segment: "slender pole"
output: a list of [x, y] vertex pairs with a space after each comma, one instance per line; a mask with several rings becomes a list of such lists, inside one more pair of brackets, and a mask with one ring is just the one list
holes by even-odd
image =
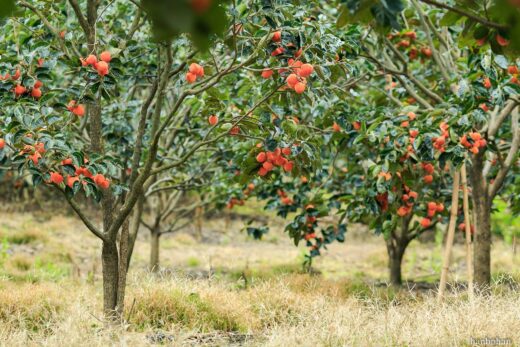
[[451, 213], [450, 217], [447, 237], [445, 250], [443, 260], [443, 264], [440, 281], [438, 296], [438, 300], [441, 301], [443, 298], [446, 287], [448, 273], [450, 264], [452, 248], [454, 240], [455, 228], [456, 221], [457, 217], [458, 209], [459, 188], [460, 176], [459, 171], [456, 171], [453, 178], [452, 198], [451, 209]]
[[471, 301], [474, 296], [473, 273], [473, 261], [472, 250], [471, 227], [471, 220], [469, 210], [469, 203], [467, 181], [466, 165], [464, 163], [461, 168], [461, 180], [463, 192], [463, 205], [465, 228], [466, 257], [467, 265], [468, 287], [468, 294]]

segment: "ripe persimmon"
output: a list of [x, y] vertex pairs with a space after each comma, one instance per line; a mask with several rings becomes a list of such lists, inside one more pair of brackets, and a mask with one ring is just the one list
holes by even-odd
[[508, 46], [510, 42], [510, 41], [505, 38], [499, 34], [497, 34], [495, 38], [496, 38], [497, 43], [501, 46]]
[[297, 94], [301, 94], [305, 91], [306, 87], [306, 84], [302, 82], [299, 82], [295, 84], [294, 89]]
[[80, 104], [79, 104], [72, 109], [72, 113], [79, 117], [83, 117], [85, 113], [85, 110], [84, 105]]
[[289, 87], [294, 89], [296, 84], [299, 83], [299, 80], [297, 75], [293, 73], [294, 74], [290, 74], [287, 78], [286, 81]]
[[196, 75], [190, 72], [186, 73], [186, 81], [191, 84], [192, 83], [194, 83], [196, 81], [197, 77]]
[[513, 65], [509, 66], [507, 70], [509, 74], [519, 74], [519, 70], [517, 66], [516, 65]]
[[313, 73], [314, 69], [312, 65], [310, 64], [302, 64], [298, 72], [299, 76], [303, 77], [307, 77], [311, 75]]
[[38, 88], [33, 88], [31, 92], [31, 96], [36, 99], [40, 98], [42, 95], [42, 93], [40, 89]]
[[260, 152], [256, 157], [257, 162], [262, 163], [266, 161], [267, 157], [266, 158], [266, 153], [264, 152]]
[[20, 96], [26, 93], [27, 89], [23, 86], [22, 85], [18, 85], [14, 88], [14, 92], [16, 96]]
[[87, 65], [91, 65], [94, 66], [98, 61], [96, 56], [92, 54], [90, 54], [85, 60], [85, 61]]
[[56, 172], [52, 172], [50, 175], [50, 182], [51, 182], [57, 185], [61, 184], [64, 180], [63, 176], [60, 173]]
[[433, 182], [433, 176], [431, 175], [427, 175], [423, 177], [423, 181], [424, 183], [429, 184]]
[[208, 121], [211, 126], [215, 126], [218, 122], [218, 116], [216, 115], [211, 115], [208, 117]]
[[112, 57], [111, 58], [111, 53], [109, 51], [105, 51], [100, 54], [100, 60], [105, 62], [108, 63], [111, 61]]
[[203, 77], [204, 75], [204, 70], [202, 66], [196, 63], [192, 63], [189, 67], [189, 72], [199, 77]]
[[427, 218], [423, 218], [420, 223], [423, 228], [428, 228], [431, 224], [431, 219]]
[[269, 68], [264, 68], [264, 69], [261, 74], [262, 78], [266, 79], [270, 78], [273, 74], [275, 72]]
[[272, 163], [268, 161], [265, 161], [262, 165], [263, 168], [267, 171], [271, 171], [274, 167]]
[[283, 53], [284, 53], [285, 49], [283, 47], [280, 47], [276, 48], [276, 49], [272, 51], [271, 56], [277, 56]]
[[281, 40], [281, 31], [277, 31], [273, 33], [272, 40], [274, 42], [280, 42]]
[[95, 67], [97, 71], [100, 76], [104, 76], [108, 74], [109, 72], [109, 64], [104, 61], [99, 61], [95, 66]]
[[79, 180], [80, 180], [78, 176], [68, 176], [66, 181], [66, 185], [70, 188], [72, 189], [74, 185], [75, 182], [79, 182]]

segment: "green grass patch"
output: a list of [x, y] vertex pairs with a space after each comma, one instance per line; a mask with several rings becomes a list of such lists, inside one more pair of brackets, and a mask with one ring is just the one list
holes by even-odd
[[163, 290], [155, 288], [150, 289], [136, 296], [136, 302], [132, 316], [132, 323], [137, 326], [138, 330], [155, 329], [172, 329], [176, 327], [189, 328], [200, 332], [221, 331], [226, 331], [243, 332], [247, 331], [247, 326], [241, 322], [239, 315], [231, 310], [224, 309], [219, 303], [211, 300], [202, 298], [198, 293], [189, 293], [179, 289], [167, 290]]

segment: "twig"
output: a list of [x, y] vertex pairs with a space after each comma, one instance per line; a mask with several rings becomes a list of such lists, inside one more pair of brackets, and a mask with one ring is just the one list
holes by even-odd
[[507, 30], [509, 27], [498, 23], [487, 20], [476, 15], [470, 12], [467, 12], [461, 9], [454, 7], [432, 0], [418, 0], [431, 5], [440, 8], [446, 9], [452, 12], [457, 13], [461, 15], [469, 18], [486, 26], [491, 27], [496, 29]]
[[459, 171], [456, 171], [454, 175], [452, 192], [451, 211], [448, 230], [446, 242], [446, 246], [444, 255], [443, 259], [443, 263], [439, 287], [438, 298], [438, 302], [442, 301], [446, 287], [447, 279], [451, 258], [452, 248], [454, 239], [456, 219], [457, 219], [458, 207], [459, 192], [459, 188], [460, 176]]

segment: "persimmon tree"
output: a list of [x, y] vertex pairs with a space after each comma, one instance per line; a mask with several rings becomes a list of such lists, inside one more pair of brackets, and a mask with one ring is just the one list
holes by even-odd
[[[270, 120], [261, 116], [265, 102], [275, 103], [305, 97], [312, 79], [312, 66], [302, 68], [307, 72], [298, 74], [294, 88], [281, 91], [279, 82], [260, 84], [248, 80], [259, 75], [256, 67], [283, 62], [288, 73], [296, 69], [286, 65], [287, 59], [322, 59], [323, 52], [306, 53], [303, 49], [309, 33], [317, 28], [308, 25], [304, 6], [298, 12], [293, 4], [276, 9], [270, 3], [242, 2], [234, 5], [215, 0], [201, 7], [199, 2], [175, 3], [174, 13], [189, 18], [181, 27], [172, 26], [163, 16], [171, 12], [173, 2], [108, 2], [71, 0], [67, 3], [31, 2], [19, 1], [20, 16], [8, 20], [2, 27], [1, 35], [6, 48], [1, 61], [3, 71], [0, 100], [2, 107], [1, 136], [2, 162], [31, 173], [34, 185], [47, 184], [57, 188], [88, 229], [102, 241], [104, 308], [107, 317], [120, 317], [124, 308], [124, 296], [129, 257], [135, 237], [139, 213], [132, 214], [158, 175], [177, 174], [193, 156], [235, 133], [254, 128], [254, 138], [269, 141], [270, 132], [261, 125]], [[79, 194], [97, 201], [102, 217], [101, 225], [86, 215], [78, 201]], [[186, 142], [182, 146], [174, 141], [181, 133]], [[201, 50], [191, 44], [186, 32], [197, 42]], [[217, 17], [215, 24], [210, 24], [213, 17]], [[233, 145], [244, 146], [238, 141]]]
[[[452, 14], [448, 12], [441, 18], [436, 9], [412, 0], [411, 7], [414, 11], [405, 17], [408, 28], [378, 39], [380, 50], [366, 53], [366, 58], [386, 75], [387, 99], [395, 102], [398, 111], [411, 102], [421, 108], [415, 124], [405, 121], [399, 126], [411, 128], [409, 136], [410, 156], [430, 160], [435, 167], [442, 169], [446, 162], [451, 162], [454, 169], [464, 162], [468, 163], [471, 182], [474, 222], [476, 232], [474, 261], [475, 265], [474, 277], [477, 284], [486, 285], [490, 280], [490, 251], [491, 243], [490, 218], [493, 200], [515, 172], [511, 169], [518, 161], [518, 87], [516, 57], [508, 39], [502, 37], [501, 28], [490, 29], [486, 23], [474, 32], [474, 38], [467, 38], [463, 29], [475, 25], [470, 17], [463, 23], [457, 25], [457, 19], [449, 23], [455, 27], [461, 24], [460, 31], [438, 30]], [[406, 96], [405, 103], [400, 96]]]
[[[492, 10], [493, 20], [486, 19], [483, 9], [462, 10], [424, 1], [413, 1], [400, 18], [404, 5], [399, 1], [384, 2], [375, 7], [355, 7], [363, 1], [346, 3], [338, 21], [339, 26], [365, 19], [362, 27], [356, 29], [365, 33], [360, 54], [367, 63], [359, 71], [369, 77], [367, 83], [361, 81], [343, 97], [349, 102], [336, 104], [318, 117], [313, 116], [312, 125], [330, 147], [321, 154], [330, 164], [329, 177], [316, 185], [333, 196], [311, 204], [309, 198], [321, 195], [282, 180], [265, 197], [282, 215], [302, 209], [302, 213], [286, 227], [289, 234], [297, 242], [304, 238], [311, 248], [309, 256], [317, 255], [327, 237], [314, 234], [317, 215], [307, 216], [306, 202], [310, 206], [309, 211], [321, 210], [322, 216], [335, 205], [341, 224], [348, 215], [350, 221], [372, 220], [371, 227], [385, 234], [390, 260], [391, 283], [397, 284], [401, 282], [400, 263], [407, 245], [422, 232], [447, 219], [452, 176], [465, 161], [470, 168], [475, 237], [475, 281], [482, 286], [490, 282], [490, 218], [493, 200], [505, 184], [514, 181], [518, 157], [518, 67], [515, 62], [516, 42], [511, 34], [516, 28], [516, 15], [514, 11], [510, 22], [503, 23], [495, 11], [511, 8], [501, 2]], [[333, 181], [336, 160], [343, 160], [344, 175], [334, 185]], [[403, 28], [389, 31], [381, 28], [380, 24]], [[305, 185], [315, 180], [306, 176]], [[358, 9], [365, 11], [362, 16], [356, 16]], [[351, 25], [344, 30], [349, 33], [355, 26]], [[321, 177], [321, 173], [311, 172], [311, 176]], [[309, 110], [302, 112], [307, 116], [313, 114]], [[460, 211], [459, 218], [462, 226], [464, 221]], [[448, 30], [447, 24], [458, 30]]]

